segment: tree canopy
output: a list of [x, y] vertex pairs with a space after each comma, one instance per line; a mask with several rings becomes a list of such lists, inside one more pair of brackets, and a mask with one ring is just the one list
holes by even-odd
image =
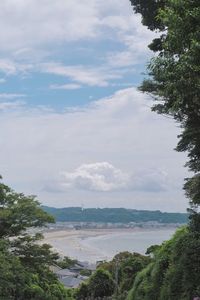
[[176, 151], [186, 151], [188, 154], [188, 160], [186, 165], [194, 174], [192, 178], [187, 178], [184, 187], [186, 195], [189, 199], [191, 206], [191, 227], [194, 230], [200, 230], [200, 217], [198, 213], [198, 207], [200, 204], [200, 98], [200, 5], [199, 0], [171, 0], [159, 1], [155, 0], [149, 1], [131, 0], [134, 11], [142, 14], [143, 24], [147, 26], [152, 30], [156, 30], [160, 32], [159, 38], [155, 39], [150, 46], [153, 51], [157, 52], [157, 56], [152, 59], [148, 66], [148, 77], [139, 89], [152, 95], [157, 103], [153, 106], [153, 110], [159, 113], [169, 115], [179, 122], [182, 129]]
[[129, 294], [127, 300], [146, 300], [151, 299], [160, 300], [177, 299], [188, 300], [200, 296], [200, 263], [199, 259], [200, 247], [200, 214], [199, 210], [200, 202], [200, 86], [200, 4], [199, 0], [156, 0], [149, 1], [135, 0], [131, 0], [134, 11], [142, 15], [142, 22], [151, 30], [156, 31], [159, 36], [149, 45], [150, 49], [156, 53], [148, 65], [148, 76], [143, 82], [140, 88], [141, 91], [148, 93], [156, 100], [152, 110], [171, 117], [180, 124], [181, 132], [176, 150], [179, 151], [186, 151], [188, 155], [188, 159], [186, 166], [189, 170], [193, 172], [193, 177], [185, 179], [184, 189], [190, 203], [190, 221], [189, 226], [178, 231], [173, 238], [159, 246], [155, 245], [148, 248], [147, 253], [153, 255], [153, 261], [136, 276], [132, 290]]
[[127, 300], [147, 300], [151, 299], [160, 300], [174, 300], [178, 299], [185, 300], [189, 300], [200, 295], [200, 284], [199, 280], [200, 264], [199, 260], [200, 246], [200, 241], [199, 234], [191, 232], [185, 227], [176, 232], [172, 239], [163, 243], [161, 246], [152, 247], [151, 252], [152, 250], [153, 259], [151, 263], [139, 273], [137, 275], [134, 282], [133, 287], [129, 294]]
[[115, 286], [114, 281], [110, 273], [102, 268], [99, 268], [89, 279], [88, 283], [82, 283], [76, 294], [76, 298], [77, 300], [90, 299], [104, 299], [104, 297], [108, 297], [112, 295], [114, 291]]
[[50, 222], [54, 221], [52, 217], [42, 210], [38, 201], [32, 196], [25, 196], [24, 194], [15, 192], [9, 187], [0, 182], [0, 299], [5, 300], [22, 300], [26, 299], [35, 300], [50, 300], [48, 299], [61, 300], [68, 299], [67, 292], [63, 285], [59, 282], [57, 278], [50, 270], [50, 266], [56, 262], [58, 258], [58, 254], [52, 252], [50, 245], [37, 243], [42, 239], [42, 235], [37, 233], [33, 230]]

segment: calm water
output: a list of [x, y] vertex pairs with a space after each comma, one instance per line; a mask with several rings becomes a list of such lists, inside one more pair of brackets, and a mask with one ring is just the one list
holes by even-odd
[[123, 231], [119, 230], [110, 231], [105, 233], [99, 234], [98, 229], [96, 232], [97, 235], [95, 235], [95, 230], [92, 231], [92, 235], [87, 233], [88, 232], [81, 231], [80, 236], [78, 231], [76, 236], [68, 236], [68, 233], [60, 239], [57, 235], [52, 239], [48, 241], [58, 252], [64, 255], [83, 261], [89, 261], [94, 262], [98, 260], [110, 260], [116, 254], [122, 251], [138, 252], [144, 254], [149, 246], [156, 244], [160, 244], [164, 241], [169, 239], [175, 231], [175, 229], [151, 230], [132, 231], [128, 230]]
[[94, 249], [97, 248], [98, 252], [101, 251], [104, 255], [109, 257], [114, 255], [122, 251], [138, 252], [142, 254], [145, 254], [147, 248], [152, 245], [156, 244], [160, 244], [164, 241], [169, 239], [175, 231], [175, 229], [170, 229], [166, 230], [156, 230], [139, 232], [117, 233], [101, 236], [88, 238], [81, 243], [85, 245], [90, 246]]

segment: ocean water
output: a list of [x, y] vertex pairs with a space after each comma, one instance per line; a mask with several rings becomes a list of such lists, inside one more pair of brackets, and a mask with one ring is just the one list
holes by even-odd
[[112, 257], [118, 253], [124, 251], [136, 252], [144, 254], [149, 246], [157, 244], [159, 245], [164, 241], [169, 239], [174, 233], [176, 229], [169, 229], [167, 230], [151, 230], [143, 231], [115, 233], [94, 237], [90, 237], [84, 240], [82, 244], [88, 247], [89, 246], [97, 251], [102, 253], [106, 257]]
[[77, 259], [81, 261], [86, 261], [95, 262], [99, 260], [111, 260], [113, 256], [120, 252], [124, 251], [137, 252], [143, 254], [145, 254], [147, 248], [152, 245], [160, 244], [164, 241], [169, 239], [174, 233], [176, 229], [148, 230], [143, 229], [138, 231], [130, 230], [109, 230], [108, 232], [104, 231], [102, 233], [97, 230], [90, 232], [82, 230], [80, 232], [76, 231], [70, 235], [66, 232], [66, 235], [60, 237], [56, 235], [52, 238], [45, 241], [49, 243], [61, 254]]

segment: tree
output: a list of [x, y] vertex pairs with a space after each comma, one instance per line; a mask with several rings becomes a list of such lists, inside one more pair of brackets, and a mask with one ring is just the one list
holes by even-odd
[[86, 299], [90, 297], [89, 296], [88, 284], [83, 282], [80, 286], [75, 293], [75, 299], [80, 300]]
[[200, 205], [200, 100], [200, 4], [199, 0], [169, 0], [161, 1], [157, 0], [153, 1], [131, 0], [134, 7], [134, 11], [142, 14], [143, 24], [149, 28], [160, 32], [160, 37], [153, 41], [149, 48], [158, 54], [150, 62], [148, 66], [148, 78], [144, 80], [140, 90], [153, 96], [157, 102], [152, 109], [158, 113], [167, 115], [173, 118], [179, 123], [182, 129], [176, 151], [187, 151], [188, 155], [188, 160], [186, 165], [194, 174], [192, 178], [187, 178], [184, 187], [185, 192], [190, 202], [190, 221], [188, 229], [179, 230], [172, 239], [165, 243], [160, 247], [154, 246], [148, 249], [148, 253], [153, 253], [153, 262], [145, 269], [137, 275], [132, 291], [129, 295], [128, 299], [146, 300], [151, 299], [159, 300], [176, 299], [188, 300], [200, 295], [200, 277], [199, 279], [200, 265], [199, 255], [200, 251], [200, 213], [198, 209]]
[[179, 136], [179, 140], [176, 151], [187, 151], [189, 160], [186, 164], [190, 171], [194, 172], [194, 176], [186, 179], [184, 187], [186, 195], [189, 199], [191, 208], [190, 226], [191, 230], [200, 231], [200, 216], [198, 212], [198, 207], [200, 204], [200, 34], [200, 4], [199, 0], [183, 0], [147, 1], [131, 0], [134, 10], [142, 14], [143, 20], [143, 24], [148, 26], [152, 31], [156, 29], [160, 31], [160, 38], [156, 45], [155, 39], [149, 48], [157, 52], [157, 56], [151, 60], [148, 66], [148, 72], [149, 78], [144, 81], [140, 89], [144, 92], [150, 93], [158, 103], [154, 105], [153, 110], [159, 113], [169, 115], [179, 122], [183, 132]]
[[159, 10], [164, 7], [166, 1], [164, 0], [147, 0], [149, 1], [143, 0], [130, 0], [132, 5], [133, 5], [133, 9], [135, 13], [140, 13], [142, 17], [142, 24], [146, 26], [151, 30], [159, 29], [163, 31], [164, 27], [162, 20], [158, 18], [157, 17]]
[[189, 300], [199, 295], [200, 289], [199, 273], [200, 271], [200, 261], [199, 257], [200, 249], [200, 241], [199, 234], [189, 231], [187, 227], [180, 228], [169, 241], [164, 242], [161, 246], [157, 246], [150, 249], [153, 253], [153, 260], [147, 267], [137, 274], [133, 287], [128, 297], [128, 300], [147, 300], [151, 299], [158, 300], [174, 300], [178, 299], [185, 300]]
[[90, 278], [88, 286], [89, 294], [95, 298], [99, 297], [110, 296], [113, 294], [114, 288], [114, 282], [109, 272], [106, 271], [102, 269], [98, 269]]
[[89, 279], [88, 283], [82, 283], [76, 294], [76, 298], [77, 300], [90, 299], [102, 299], [102, 298], [111, 296], [114, 292], [115, 285], [111, 275], [108, 271], [99, 268], [96, 271]]
[[64, 256], [64, 258], [58, 260], [57, 263], [58, 266], [63, 269], [72, 267], [73, 266], [79, 262], [75, 259], [72, 259], [66, 256]]
[[58, 260], [58, 254], [51, 252], [51, 246], [47, 244], [40, 245], [38, 242], [42, 239], [42, 235], [37, 233], [33, 230], [50, 222], [54, 221], [52, 217], [42, 210], [38, 201], [32, 196], [26, 196], [21, 193], [15, 193], [11, 188], [0, 182], [0, 299], [5, 300], [21, 300], [25, 299], [36, 300], [46, 300], [50, 299], [59, 300], [69, 299], [65, 288], [58, 280], [56, 276], [51, 272], [49, 267]]
[[115, 283], [115, 291], [114, 296], [118, 299], [125, 299], [128, 292], [131, 288], [133, 285], [135, 278], [139, 272], [145, 268], [151, 261], [151, 259], [149, 256], [145, 256], [138, 253], [131, 253], [127, 251], [123, 252], [121, 252], [114, 256], [114, 257], [111, 261], [102, 263], [99, 266], [99, 268], [108, 271], [111, 275]]
[[25, 233], [28, 228], [35, 228], [43, 226], [48, 223], [54, 222], [54, 219], [44, 211], [41, 209], [38, 201], [36, 201], [34, 196], [26, 196], [22, 193], [18, 193], [14, 192], [11, 188], [0, 182], [0, 238], [12, 237], [15, 236], [15, 237]]

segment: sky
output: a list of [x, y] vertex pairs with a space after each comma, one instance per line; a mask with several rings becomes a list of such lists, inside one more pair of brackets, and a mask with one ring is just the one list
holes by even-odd
[[36, 195], [42, 204], [57, 207], [77, 206], [92, 207], [119, 207], [184, 212], [187, 206], [187, 201], [182, 190], [184, 179], [188, 175], [183, 166], [187, 155], [173, 151], [177, 142], [177, 135], [181, 132], [179, 126], [172, 119], [150, 112], [153, 101], [151, 97], [138, 91], [138, 87], [146, 75], [146, 66], [152, 55], [147, 46], [155, 35], [142, 26], [140, 16], [134, 14], [129, 0], [82, 0], [1, 0], [0, 5], [0, 157], [0, 173], [3, 177], [4, 182], [17, 191], [30, 195]]

